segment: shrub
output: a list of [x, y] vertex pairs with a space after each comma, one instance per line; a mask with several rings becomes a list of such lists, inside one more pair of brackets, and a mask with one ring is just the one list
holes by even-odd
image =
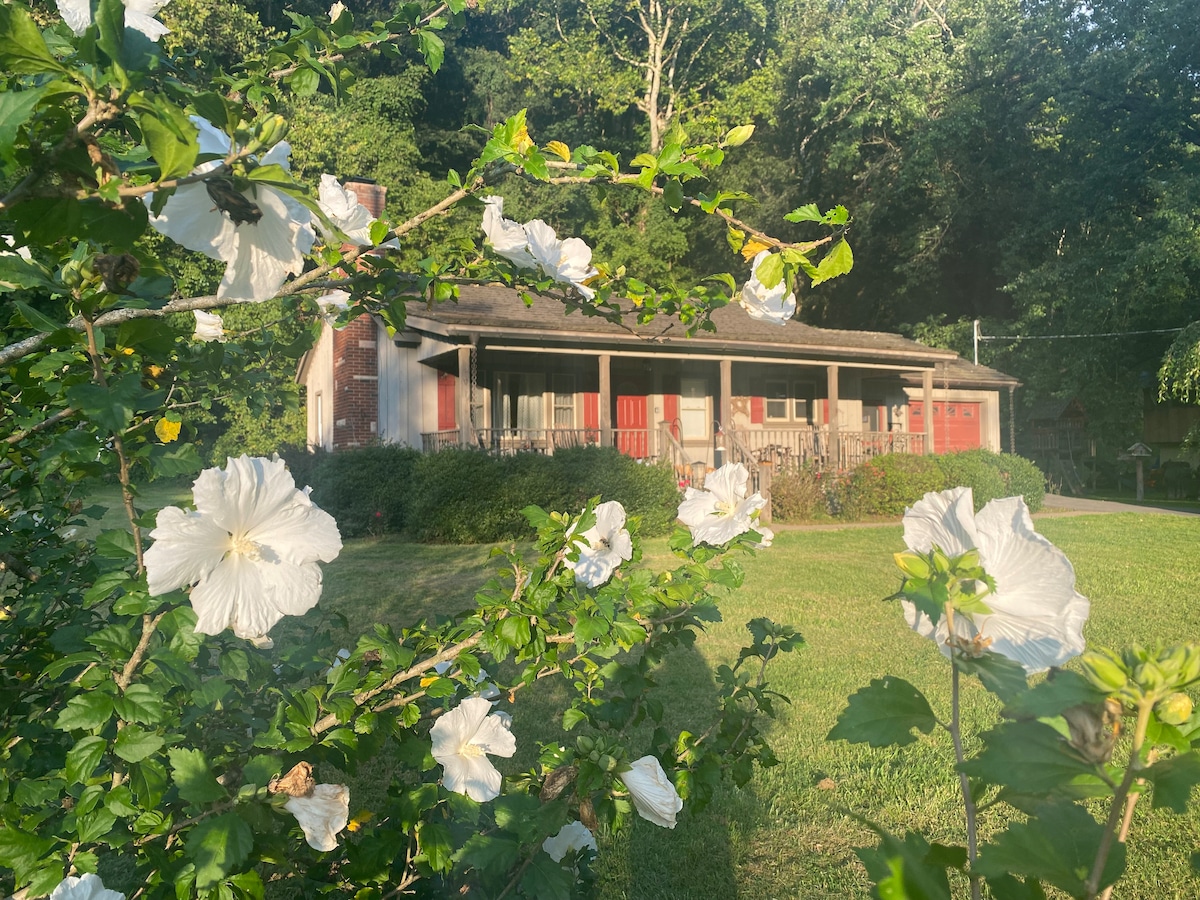
[[303, 447], [285, 449], [283, 455], [298, 487], [311, 486], [313, 502], [334, 516], [343, 536], [350, 537], [400, 531], [408, 526], [414, 467], [421, 456], [417, 450], [396, 445], [380, 445], [331, 453], [321, 450], [311, 452]]
[[558, 451], [553, 458], [570, 490], [565, 510], [580, 509], [588, 499], [597, 495], [606, 500], [616, 500], [622, 503], [628, 515], [641, 517], [641, 535], [650, 536], [666, 533], [675, 521], [680, 495], [675, 476], [670, 466], [665, 464], [641, 464], [613, 448], [597, 447], [580, 447]]
[[977, 511], [988, 502], [996, 498], [1011, 496], [1005, 480], [994, 462], [997, 454], [984, 450], [968, 450], [935, 457], [943, 474], [943, 489], [964, 486], [973, 488], [974, 509]]
[[1018, 455], [1005, 453], [991, 453], [987, 451], [979, 451], [986, 453], [992, 465], [996, 467], [1005, 483], [1005, 489], [1001, 496], [1023, 496], [1031, 512], [1036, 512], [1042, 508], [1045, 491], [1046, 477], [1040, 468], [1032, 462]]
[[771, 512], [773, 520], [788, 522], [809, 520], [828, 512], [828, 504], [823, 483], [818, 473], [809, 467], [805, 467], [797, 471], [787, 471], [772, 479], [770, 490]]
[[929, 491], [941, 491], [944, 487], [944, 476], [935, 457], [900, 454], [887, 454], [874, 458], [850, 471], [834, 488], [833, 498], [836, 514], [846, 518], [860, 518], [870, 516], [901, 516], [906, 507]]

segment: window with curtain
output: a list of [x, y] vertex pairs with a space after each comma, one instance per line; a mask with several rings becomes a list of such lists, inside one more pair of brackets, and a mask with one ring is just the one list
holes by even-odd
[[500, 373], [497, 377], [496, 402], [496, 421], [498, 427], [508, 429], [539, 430], [544, 427], [543, 419], [545, 376], [539, 373]]
[[554, 397], [553, 402], [553, 427], [570, 429], [575, 427], [575, 379], [573, 373], [555, 374], [553, 380]]
[[679, 414], [683, 438], [707, 438], [709, 434], [709, 412], [706, 380], [701, 378], [683, 378], [681, 382], [681, 391], [679, 407]]

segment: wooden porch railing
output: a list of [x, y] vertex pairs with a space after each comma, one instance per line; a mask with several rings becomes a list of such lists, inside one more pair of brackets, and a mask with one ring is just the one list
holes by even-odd
[[[730, 461], [740, 461], [747, 465], [769, 463], [777, 473], [809, 466], [822, 472], [832, 468], [832, 441], [829, 429], [817, 426], [789, 429], [733, 430], [727, 432], [726, 450], [732, 453]], [[875, 456], [891, 453], [924, 454], [924, 435], [901, 432], [854, 432], [839, 429], [837, 434], [842, 469], [853, 467]]]

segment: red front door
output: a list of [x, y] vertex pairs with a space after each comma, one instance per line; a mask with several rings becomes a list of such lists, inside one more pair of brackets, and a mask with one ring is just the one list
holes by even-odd
[[644, 394], [618, 393], [616, 399], [616, 444], [621, 453], [637, 458], [643, 458], [649, 455], [648, 429], [648, 397]]

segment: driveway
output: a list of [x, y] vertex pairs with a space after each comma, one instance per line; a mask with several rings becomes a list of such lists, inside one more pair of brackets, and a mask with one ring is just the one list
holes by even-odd
[[1101, 500], [1045, 494], [1042, 513], [1049, 515], [1061, 515], [1132, 512], [1136, 513], [1187, 516], [1196, 516], [1200, 514], [1195, 511], [1155, 507]]

